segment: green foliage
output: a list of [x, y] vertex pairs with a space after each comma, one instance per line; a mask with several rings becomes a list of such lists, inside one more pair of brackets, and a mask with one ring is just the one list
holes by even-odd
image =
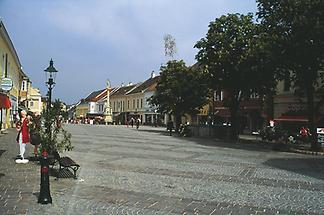
[[199, 62], [207, 68], [209, 77], [212, 81], [210, 85], [214, 90], [222, 89], [236, 94], [238, 99], [239, 94], [248, 98], [252, 92], [256, 92], [262, 95], [269, 87], [273, 89], [275, 85], [274, 72], [275, 68], [272, 66], [272, 57], [266, 42], [267, 38], [262, 33], [262, 27], [253, 22], [252, 14], [245, 15], [237, 14], [231, 14], [221, 17], [210, 23], [208, 32], [206, 37], [197, 42], [195, 46], [199, 51], [196, 57]]
[[180, 61], [173, 60], [168, 62], [166, 66], [161, 67], [160, 79], [157, 85], [155, 94], [151, 97], [150, 102], [152, 105], [156, 105], [160, 113], [166, 113], [175, 115], [177, 119], [176, 126], [180, 125], [179, 118], [185, 114], [190, 114], [197, 113], [202, 106], [208, 101], [206, 97], [208, 93], [207, 85], [202, 83], [202, 78], [201, 74], [198, 70], [194, 70], [186, 66], [184, 61], [180, 60]]
[[324, 1], [320, 0], [289, 0], [285, 1], [277, 0], [272, 1], [258, 0], [258, 17], [266, 32], [269, 36], [269, 41], [272, 41], [272, 50], [278, 58], [282, 59], [278, 65], [278, 66], [286, 69], [292, 71], [292, 79], [296, 89], [304, 89], [317, 86], [317, 80], [319, 75], [318, 71], [324, 69], [324, 65], [323, 61], [324, 57]]
[[224, 15], [210, 23], [208, 32], [206, 37], [197, 42], [195, 46], [199, 51], [195, 58], [207, 69], [207, 75], [210, 80], [210, 87], [215, 90], [224, 90], [228, 95], [225, 99], [225, 105], [229, 107], [231, 114], [231, 118], [233, 129], [232, 137], [236, 139], [237, 133], [237, 125], [236, 120], [240, 102], [244, 97], [248, 98], [253, 92], [261, 93], [265, 93], [266, 89], [272, 88], [275, 84], [272, 71], [268, 69], [266, 74], [263, 70], [270, 63], [269, 53], [265, 51], [265, 45], [260, 34], [261, 27], [254, 23], [252, 14], [245, 15], [237, 14], [229, 14], [226, 16]]
[[47, 152], [52, 153], [53, 151], [57, 151], [61, 152], [65, 151], [69, 151], [73, 149], [71, 142], [71, 134], [69, 133], [63, 128], [62, 123], [61, 108], [57, 101], [53, 103], [53, 107], [48, 111], [44, 111], [41, 116], [37, 116], [33, 117], [32, 122], [30, 126], [31, 133], [36, 133], [40, 139], [41, 147], [47, 151]]
[[271, 43], [271, 50], [273, 54], [277, 59], [277, 67], [285, 69], [287, 74], [292, 73], [291, 78], [293, 85], [297, 92], [306, 94], [309, 125], [313, 134], [315, 131], [315, 112], [314, 95], [319, 83], [319, 71], [324, 69], [324, 0], [285, 0], [287, 1], [277, 0], [270, 1], [264, 0], [257, 0], [258, 8], [259, 12], [257, 14], [260, 21]]

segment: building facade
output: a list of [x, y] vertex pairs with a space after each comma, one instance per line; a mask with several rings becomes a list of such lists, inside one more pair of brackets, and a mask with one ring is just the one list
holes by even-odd
[[28, 79], [28, 78], [23, 71], [19, 58], [13, 44], [2, 20], [0, 20], [0, 76], [1, 80], [8, 79], [12, 80], [12, 89], [9, 91], [5, 91], [2, 89], [0, 89], [0, 129], [5, 129], [10, 127], [14, 125], [14, 122], [18, 113], [21, 86], [24, 79]]
[[28, 104], [27, 109], [28, 107], [28, 110], [32, 112], [32, 113], [36, 115], [40, 115], [42, 113], [43, 109], [42, 94], [41, 96], [40, 90], [31, 86], [30, 87], [27, 100]]
[[[281, 124], [282, 126], [287, 128], [291, 130], [299, 130], [303, 126], [307, 126], [308, 121], [307, 110], [307, 100], [305, 95], [298, 95], [292, 87], [292, 83], [288, 80], [284, 80], [279, 82], [276, 89], [277, 93], [273, 98], [274, 120], [277, 124]], [[319, 76], [318, 84], [315, 90], [316, 92], [314, 96], [315, 116], [315, 123], [319, 126], [324, 126], [324, 90], [324, 72], [319, 71], [320, 75]]]

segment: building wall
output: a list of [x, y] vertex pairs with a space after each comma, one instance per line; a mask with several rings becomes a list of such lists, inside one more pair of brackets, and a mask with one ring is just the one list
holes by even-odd
[[42, 110], [43, 110], [43, 106], [41, 98], [41, 94], [39, 90], [40, 89], [34, 88], [31, 85], [30, 87], [30, 92], [28, 100], [28, 109], [36, 115], [41, 114]]
[[[21, 70], [21, 66], [13, 47], [8, 34], [7, 33], [2, 22], [0, 21], [0, 78], [6, 77], [11, 78], [13, 82], [13, 89], [9, 92], [5, 92], [10, 99], [11, 103], [11, 107], [8, 111], [4, 109], [0, 110], [2, 117], [3, 125], [2, 123], [2, 128], [6, 128], [10, 127], [13, 123], [14, 119], [14, 115], [18, 112], [18, 107], [19, 97], [21, 85], [23, 74]], [[5, 74], [6, 63], [7, 61], [7, 74]]]
[[92, 114], [96, 113], [96, 102], [89, 102], [89, 113]]
[[[278, 84], [276, 89], [277, 93], [274, 97], [274, 119], [278, 118], [284, 114], [288, 112], [292, 112], [301, 113], [305, 112], [307, 108], [307, 101], [305, 96], [301, 97], [297, 96], [294, 92], [294, 90], [290, 87], [285, 86], [285, 82], [281, 80]], [[323, 92], [315, 95], [315, 104], [322, 98], [324, 97]], [[323, 87], [324, 80], [321, 81], [319, 77], [318, 81], [318, 85], [316, 89], [317, 90], [323, 88], [324, 86]], [[318, 112], [321, 112], [318, 114], [324, 116], [324, 108], [322, 104], [322, 109]], [[319, 73], [323, 73], [321, 70]], [[322, 116], [317, 116], [320, 117]]]
[[76, 118], [81, 118], [86, 117], [87, 112], [88, 114], [89, 108], [89, 104], [87, 103], [81, 103], [83, 104], [79, 104], [76, 108]]
[[145, 111], [144, 110], [144, 93], [133, 93], [135, 94], [130, 94], [126, 96], [126, 105], [125, 110], [128, 112], [136, 113]]

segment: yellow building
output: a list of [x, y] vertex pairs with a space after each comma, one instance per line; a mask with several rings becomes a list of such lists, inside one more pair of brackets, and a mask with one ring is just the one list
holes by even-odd
[[130, 101], [127, 97], [127, 93], [131, 92], [132, 90], [136, 88], [137, 85], [133, 84], [130, 83], [129, 85], [125, 86], [116, 87], [114, 91], [111, 93], [110, 100], [110, 106], [112, 110], [113, 116], [113, 121], [118, 124], [124, 124], [126, 123], [128, 119], [127, 119], [130, 109]]
[[89, 103], [83, 100], [76, 105], [75, 117], [78, 119], [82, 119], [86, 117], [88, 112], [89, 112]]
[[36, 115], [40, 115], [41, 114], [43, 109], [42, 98], [40, 91], [40, 90], [31, 86], [30, 85], [28, 96], [28, 110], [32, 112]]
[[[18, 108], [21, 86], [23, 79], [28, 77], [24, 73], [16, 51], [7, 31], [2, 20], [0, 20], [0, 77], [3, 84], [5, 79], [7, 84], [12, 82], [12, 90], [8, 91], [1, 88], [0, 91], [0, 125], [0, 129], [4, 129], [8, 128], [13, 125], [14, 120], [15, 122], [15, 117], [18, 112]], [[9, 100], [10, 105], [4, 105], [9, 102], [6, 100]]]

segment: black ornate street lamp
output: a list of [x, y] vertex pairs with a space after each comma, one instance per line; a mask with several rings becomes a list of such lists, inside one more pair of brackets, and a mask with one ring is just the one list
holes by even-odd
[[55, 85], [54, 79], [55, 80], [57, 72], [58, 72], [53, 65], [53, 61], [51, 58], [49, 67], [44, 70], [46, 73], [46, 79], [48, 79], [48, 82], [47, 80], [46, 84], [48, 88], [48, 94], [47, 107], [47, 111], [49, 111], [51, 107], [52, 88], [53, 89]]
[[[52, 199], [50, 194], [49, 173], [49, 169], [48, 152], [44, 149], [43, 148], [41, 163], [41, 177], [40, 192], [38, 200], [38, 203], [45, 204], [52, 203]], [[47, 116], [45, 117], [50, 117], [51, 101], [52, 94], [52, 90], [55, 85], [54, 79], [55, 81], [56, 74], [58, 71], [54, 68], [53, 64], [53, 60], [51, 58], [50, 63], [50, 64], [48, 68], [44, 70], [46, 73], [46, 79], [49, 79], [46, 83], [48, 90], [47, 111]], [[46, 127], [46, 131], [49, 136], [49, 140], [53, 139], [52, 138], [51, 123], [47, 123]]]

